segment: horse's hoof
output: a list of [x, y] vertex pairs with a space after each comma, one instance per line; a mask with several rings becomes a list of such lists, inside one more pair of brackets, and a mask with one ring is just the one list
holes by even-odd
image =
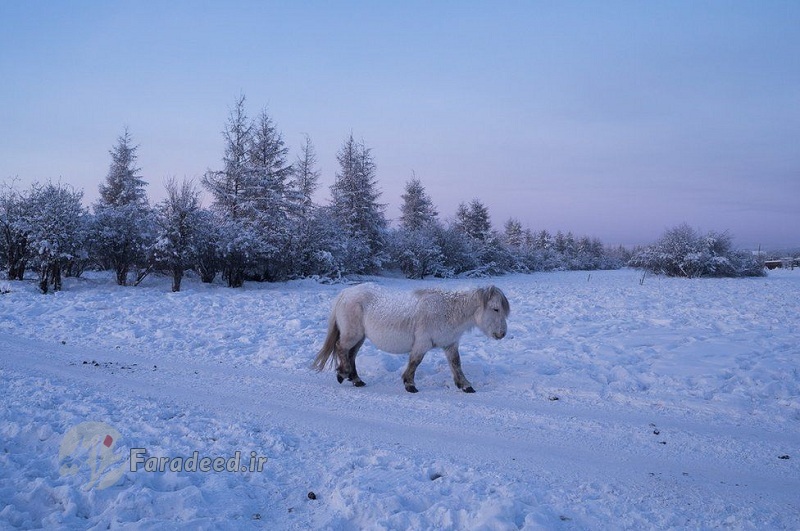
[[337, 382], [341, 384], [344, 380], [344, 379], [341, 375], [337, 374]]
[[412, 393], [417, 393], [418, 391], [418, 389], [413, 385], [406, 385], [405, 388], [407, 392]]
[[353, 386], [358, 387], [363, 387], [366, 385], [364, 381], [360, 380], [356, 380], [358, 381], [353, 382]]
[[462, 390], [466, 393], [475, 393], [475, 391], [473, 387], [469, 386], [465, 388]]

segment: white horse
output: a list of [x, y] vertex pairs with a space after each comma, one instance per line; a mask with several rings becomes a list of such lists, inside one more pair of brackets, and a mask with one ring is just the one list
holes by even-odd
[[457, 387], [468, 393], [473, 393], [474, 389], [463, 373], [458, 348], [460, 338], [469, 328], [478, 327], [485, 335], [500, 340], [507, 334], [506, 319], [510, 312], [509, 301], [499, 288], [493, 286], [460, 292], [426, 289], [405, 293], [390, 292], [370, 282], [345, 289], [336, 298], [329, 320], [327, 338], [311, 366], [319, 371], [324, 369], [332, 354], [336, 354], [337, 379], [341, 384], [345, 378], [358, 387], [366, 385], [357, 374], [355, 358], [365, 339], [369, 339], [378, 349], [391, 353], [409, 353], [409, 363], [402, 377], [407, 392], [417, 392], [414, 381], [416, 370], [428, 351], [436, 347], [444, 348]]

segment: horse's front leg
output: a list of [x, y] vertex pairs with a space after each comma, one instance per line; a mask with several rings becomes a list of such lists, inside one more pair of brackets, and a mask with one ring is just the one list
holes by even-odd
[[474, 393], [475, 391], [471, 384], [467, 379], [463, 372], [461, 365], [460, 356], [458, 349], [458, 344], [453, 344], [444, 349], [447, 358], [457, 387], [467, 393]]
[[409, 356], [409, 362], [407, 367], [402, 376], [403, 381], [406, 391], [413, 393], [419, 392], [415, 385], [415, 373], [417, 368], [422, 361], [427, 351], [423, 351], [421, 352], [412, 350]]

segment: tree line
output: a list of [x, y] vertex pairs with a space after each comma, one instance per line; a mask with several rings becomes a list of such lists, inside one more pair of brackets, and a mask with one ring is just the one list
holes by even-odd
[[[37, 183], [21, 191], [14, 181], [4, 183], [0, 196], [0, 261], [10, 280], [22, 279], [28, 269], [37, 271], [42, 292], [61, 289], [62, 276], [78, 276], [88, 268], [114, 271], [118, 285], [136, 284], [154, 270], [172, 275], [172, 291], [179, 291], [184, 273], [193, 269], [204, 282], [212, 282], [219, 274], [230, 287], [241, 287], [246, 280], [273, 281], [314, 276], [332, 278], [350, 274], [374, 274], [397, 269], [410, 278], [430, 276], [482, 275], [562, 269], [619, 268], [631, 257], [624, 248], [607, 249], [599, 239], [524, 229], [517, 219], [508, 219], [500, 232], [493, 228], [487, 207], [478, 198], [460, 205], [452, 221], [443, 222], [422, 183], [415, 175], [405, 184], [398, 226], [389, 226], [377, 179], [377, 167], [370, 147], [350, 134], [337, 153], [338, 164], [329, 204], [319, 205], [313, 199], [321, 178], [311, 137], [306, 136], [294, 161], [274, 122], [265, 110], [251, 120], [246, 111], [244, 95], [233, 104], [223, 132], [224, 146], [220, 169], [207, 171], [200, 181], [169, 179], [165, 184], [167, 198], [151, 207], [145, 189], [147, 185], [137, 164], [138, 150], [127, 127], [109, 152], [111, 161], [106, 178], [99, 187], [99, 199], [89, 208], [82, 206], [83, 192], [60, 182]], [[211, 196], [210, 207], [201, 206], [201, 187]]]

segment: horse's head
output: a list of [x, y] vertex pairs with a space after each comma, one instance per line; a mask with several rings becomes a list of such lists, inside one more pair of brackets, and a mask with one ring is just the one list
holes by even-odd
[[509, 301], [501, 290], [493, 285], [486, 288], [481, 288], [477, 291], [481, 302], [481, 308], [477, 315], [477, 324], [481, 331], [488, 336], [498, 340], [504, 338], [507, 332], [507, 327], [506, 320], [510, 312], [510, 308]]

